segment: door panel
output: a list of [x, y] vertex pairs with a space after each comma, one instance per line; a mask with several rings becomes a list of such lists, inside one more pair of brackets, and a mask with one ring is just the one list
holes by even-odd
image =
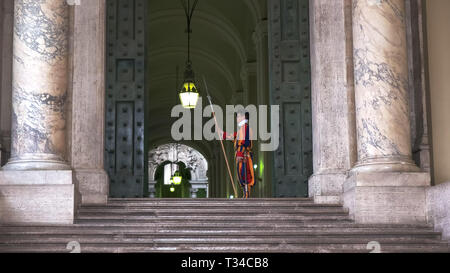
[[106, 80], [106, 129], [105, 152], [105, 167], [110, 179], [110, 196], [117, 198], [129, 198], [144, 197], [146, 193], [146, 159], [144, 135], [145, 121], [145, 41], [145, 18], [147, 6], [146, 0], [107, 0], [107, 22], [106, 67], [107, 71]]
[[269, 30], [270, 90], [271, 104], [280, 106], [280, 148], [274, 153], [273, 190], [274, 197], [308, 197], [308, 179], [313, 172], [312, 165], [312, 151], [311, 80], [309, 34], [309, 0], [269, 0]]

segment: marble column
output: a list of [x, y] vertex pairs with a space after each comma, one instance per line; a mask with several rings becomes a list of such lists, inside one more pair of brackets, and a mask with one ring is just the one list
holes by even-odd
[[12, 157], [7, 165], [0, 172], [0, 223], [44, 223], [67, 224], [73, 223], [78, 195], [73, 182], [73, 174], [65, 160], [66, 152], [66, 105], [68, 82], [69, 7], [64, 0], [14, 0], [13, 72], [12, 115]]
[[358, 154], [358, 161], [344, 187], [344, 202], [357, 222], [384, 223], [414, 223], [426, 221], [425, 196], [425, 188], [431, 183], [428, 173], [422, 173], [412, 160], [410, 119], [409, 114], [408, 73], [405, 10], [405, 0], [382, 1], [378, 0], [353, 0], [354, 73]]
[[314, 198], [315, 203], [330, 204], [342, 204], [343, 186], [348, 172], [356, 162], [356, 139], [354, 95], [353, 63], [352, 6], [352, 0], [311, 0], [310, 15], [311, 34], [312, 102], [313, 154], [313, 165], [314, 173], [309, 180], [309, 196]]
[[6, 168], [15, 170], [70, 169], [69, 165], [65, 162], [66, 144], [66, 116], [65, 111], [68, 83], [68, 45], [69, 11], [66, 1], [54, 0], [36, 1], [28, 0], [15, 0], [14, 38], [13, 53], [13, 99], [11, 158]]
[[410, 120], [409, 116], [408, 73], [405, 12], [404, 0], [389, 1], [359, 0], [354, 2], [354, 51], [356, 103], [358, 154], [358, 171], [417, 171], [418, 169], [412, 161]]

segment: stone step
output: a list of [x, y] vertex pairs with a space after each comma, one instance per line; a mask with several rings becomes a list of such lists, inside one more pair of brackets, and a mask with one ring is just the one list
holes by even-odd
[[122, 234], [108, 235], [102, 234], [80, 235], [64, 235], [54, 234], [52, 235], [18, 235], [16, 236], [0, 235], [0, 245], [17, 244], [58, 243], [62, 244], [75, 241], [81, 244], [90, 243], [106, 244], [111, 243], [144, 243], [148, 244], [153, 243], [157, 244], [161, 243], [168, 244], [191, 244], [195, 245], [202, 244], [298, 244], [367, 244], [372, 241], [378, 241], [381, 245], [386, 244], [447, 244], [435, 238], [424, 238], [398, 235], [394, 236], [369, 236], [365, 235], [361, 236], [344, 236], [340, 235], [326, 236], [321, 235], [315, 236], [308, 235], [302, 236], [263, 236], [244, 234], [239, 235], [233, 234], [232, 236], [225, 234], [219, 235], [164, 234], [151, 235], [137, 234]]
[[[257, 245], [251, 244], [207, 244], [189, 245], [167, 244], [140, 244], [118, 243], [110, 244], [85, 244], [81, 245], [81, 253], [136, 253], [143, 252], [152, 253], [171, 252], [193, 253], [197, 252], [204, 253], [298, 253], [368, 253], [372, 251], [367, 249], [367, 244], [281, 244], [277, 243], [273, 244], [261, 244]], [[68, 253], [72, 250], [67, 250], [67, 243], [59, 244], [43, 243], [40, 244], [0, 245], [0, 254], [5, 252], [12, 253]], [[381, 247], [381, 253], [449, 253], [449, 247], [445, 244], [405, 244], [401, 245], [395, 244], [383, 244]]]
[[144, 215], [208, 215], [246, 215], [250, 216], [263, 214], [266, 215], [340, 215], [348, 215], [347, 211], [341, 208], [332, 208], [334, 209], [327, 208], [323, 209], [321, 208], [307, 209], [301, 208], [285, 209], [263, 208], [254, 209], [242, 208], [237, 209], [233, 208], [228, 209], [220, 208], [204, 208], [188, 209], [184, 208], [162, 209], [145, 208], [139, 209], [115, 209], [111, 208], [107, 209], [83, 209], [78, 210], [78, 215]]
[[348, 211], [339, 205], [326, 205], [314, 204], [311, 198], [287, 198], [285, 199], [157, 199], [110, 199], [108, 205], [94, 205], [80, 207], [75, 225], [47, 225], [37, 224], [0, 226], [0, 252], [71, 252], [65, 248], [68, 242], [76, 241], [81, 244], [82, 252], [108, 253], [127, 252], [251, 252], [255, 253], [278, 252], [353, 252], [368, 253], [367, 244], [371, 241], [380, 242], [383, 252], [449, 252], [449, 245], [441, 240], [441, 234], [433, 231], [432, 226], [428, 224], [412, 225], [367, 225], [355, 224], [348, 215]]
[[306, 208], [342, 208], [342, 205], [322, 204], [317, 204], [309, 202], [271, 202], [273, 203], [265, 202], [249, 202], [251, 203], [243, 202], [238, 203], [226, 202], [200, 202], [196, 203], [188, 202], [157, 202], [153, 203], [110, 203], [106, 205], [96, 205], [82, 206], [82, 208], [134, 208], [132, 207], [141, 208], [172, 208], [176, 207], [181, 208], [187, 207], [192, 208], [230, 208], [228, 207], [237, 208], [278, 208], [276, 207], [283, 208], [303, 207]]
[[[250, 199], [246, 200], [242, 199], [141, 199], [136, 199], [134, 200], [109, 200], [107, 206], [164, 206], [162, 205], [172, 206], [176, 205], [183, 206], [207, 206], [211, 205], [218, 206], [283, 206], [302, 206], [300, 205], [319, 206], [316, 204], [310, 199], [272, 199], [274, 200], [266, 199]], [[329, 206], [333, 207], [338, 205], [320, 205], [323, 206]]]
[[257, 221], [274, 222], [278, 222], [317, 221], [351, 221], [347, 214], [337, 215], [325, 215], [321, 214], [313, 215], [297, 215], [265, 214], [260, 214], [251, 216], [243, 215], [155, 215], [150, 214], [126, 215], [128, 214], [107, 215], [99, 213], [100, 214], [81, 214], [76, 217], [80, 220], [98, 220], [121, 221], [162, 221], [166, 220], [190, 222], [191, 221], [225, 221], [234, 222], [238, 221], [249, 222]]
[[[362, 246], [335, 247], [327, 246], [291, 246], [267, 249], [263, 247], [261, 248], [245, 246], [226, 247], [226, 246], [212, 246], [186, 248], [164, 247], [152, 247], [150, 246], [146, 247], [132, 246], [126, 247], [122, 246], [112, 247], [103, 247], [94, 245], [82, 248], [81, 253], [178, 253], [265, 253], [367, 253], [371, 252]], [[0, 247], [0, 253], [71, 253], [64, 247], [41, 246], [27, 245], [26, 246]], [[424, 247], [419, 245], [418, 246], [398, 247], [385, 247], [381, 253], [448, 253], [447, 248], [437, 246], [435, 247], [428, 246]]]
[[[302, 222], [294, 223], [269, 223], [266, 221], [253, 221], [245, 223], [237, 222], [229, 222], [219, 221], [213, 222], [195, 221], [191, 221], [188, 223], [177, 223], [189, 227], [196, 227], [201, 228], [205, 227], [218, 228], [247, 228], [245, 227], [262, 228], [266, 227], [271, 228], [337, 228], [386, 229], [423, 229], [432, 230], [433, 226], [430, 224], [358, 224], [351, 221], [342, 221], [338, 222], [334, 221], [322, 221], [319, 223], [306, 223]], [[76, 224], [43, 224], [39, 223], [29, 224], [0, 224], [0, 229], [17, 228], [59, 228], [84, 227], [88, 228], [99, 227], [107, 228], [112, 227], [135, 228], [140, 227], [144, 228], [161, 227], [174, 227], [174, 221], [157, 221], [159, 222], [150, 221], [144, 225], [141, 223], [125, 223], [121, 221], [117, 221], [91, 220], [76, 220]]]
[[249, 203], [254, 202], [265, 202], [269, 203], [276, 202], [314, 202], [313, 198], [253, 198], [247, 199], [237, 198], [233, 199], [221, 198], [206, 198], [202, 199], [188, 198], [110, 198], [107, 203], [125, 203], [134, 202], [138, 203], [159, 202], [190, 202], [195, 203], [199, 202], [203, 203], [207, 202], [211, 203], [224, 202], [245, 202]]
[[[245, 223], [241, 222], [219, 221], [197, 221], [193, 220], [188, 223], [179, 223], [184, 226], [197, 227], [221, 227], [225, 228], [228, 227], [243, 228], [247, 227], [258, 228], [266, 227], [273, 228], [356, 228], [401, 229], [427, 229], [432, 230], [433, 226], [430, 224], [357, 224], [352, 221], [321, 221], [317, 223], [311, 223], [299, 221], [292, 223], [269, 222], [265, 220], [261, 221], [253, 221]], [[129, 227], [167, 227], [174, 226], [174, 221], [160, 221], [156, 222], [150, 221], [145, 226], [141, 223], [133, 223], [113, 222], [101, 220], [77, 220], [75, 226], [110, 227], [110, 226]], [[53, 225], [54, 227], [67, 226], [74, 226], [72, 225]], [[36, 224], [30, 226], [38, 227], [43, 225]], [[13, 227], [21, 227], [17, 225]]]
[[[350, 221], [323, 221], [316, 223], [307, 223], [299, 221], [292, 223], [283, 223], [262, 221], [240, 222], [231, 222], [227, 221], [191, 221], [188, 223], [177, 223], [181, 226], [195, 228], [246, 228], [250, 227], [255, 229], [258, 228], [301, 228], [310, 229], [325, 228], [323, 229], [331, 228], [354, 229], [352, 228], [369, 229], [420, 229], [433, 230], [433, 226], [430, 224], [357, 224]], [[166, 228], [176, 226], [174, 220], [170, 221], [150, 221], [146, 223], [139, 222], [135, 223], [128, 223], [120, 221], [90, 220], [82, 220], [78, 219], [74, 225], [64, 225], [31, 224], [24, 225], [22, 224], [15, 225], [11, 224], [6, 224], [0, 225], [0, 230], [3, 228], [7, 229], [10, 228], [18, 229], [23, 228], [27, 229], [42, 228], [70, 228], [75, 227], [98, 228], [108, 228], [112, 227], [125, 228]]]
[[369, 237], [386, 238], [424, 238], [440, 240], [441, 236], [440, 233], [428, 231], [397, 231], [375, 230], [303, 230], [299, 231], [295, 230], [256, 230], [251, 232], [239, 230], [191, 230], [187, 229], [157, 230], [141, 230], [137, 229], [127, 230], [83, 229], [85, 230], [48, 230], [8, 231], [2, 230], [0, 238], [49, 238], [53, 236], [76, 236], [80, 237], [89, 236], [139, 236], [139, 238], [156, 237], [202, 237], [209, 236], [232, 237], [244, 237], [248, 238], [253, 237], [286, 238], [290, 237], [299, 238], [306, 237], [310, 238], [319, 237], [349, 237], [353, 238], [360, 237], [365, 238]]
[[[184, 226], [180, 226], [176, 227], [172, 226], [162, 227], [156, 226], [151, 228], [147, 227], [109, 227], [76, 226], [72, 227], [6, 227], [0, 228], [0, 236], [5, 235], [11, 236], [20, 235], [37, 235], [70, 234], [74, 235], [109, 234], [142, 234], [146, 235], [169, 234], [217, 234], [238, 235], [243, 234], [243, 228], [217, 227], [208, 227], [204, 228]], [[328, 228], [320, 227], [312, 229], [310, 228], [292, 228], [280, 227], [276, 228], [264, 227], [253, 229], [252, 235], [275, 236], [285, 235], [288, 236], [304, 236], [308, 235], [315, 236], [333, 236], [331, 235], [341, 236], [356, 235], [354, 236], [365, 235], [390, 236], [394, 235], [417, 236], [440, 238], [441, 234], [432, 230], [416, 229], [402, 229], [358, 228]], [[244, 228], [249, 229], [253, 227], [248, 226]]]
[[201, 208], [250, 208], [254, 209], [263, 208], [299, 208], [344, 208], [340, 205], [334, 204], [317, 204], [310, 202], [253, 202], [245, 203], [215, 202], [199, 202], [195, 203], [191, 202], [157, 202], [155, 203], [142, 204], [140, 203], [110, 203], [106, 205], [90, 205], [82, 206], [81, 209], [99, 209], [103, 208], [107, 209], [112, 208], [177, 208], [194, 208], [192, 209]]
[[83, 212], [110, 211], [147, 211], [151, 210], [164, 211], [174, 211], [199, 212], [208, 210], [213, 211], [233, 211], [237, 212], [244, 211], [326, 211], [343, 211], [347, 212], [349, 211], [341, 206], [296, 205], [286, 206], [262, 206], [258, 205], [254, 206], [238, 205], [215, 205], [207, 206], [185, 205], [177, 205], [171, 204], [169, 205], [162, 205], [130, 206], [84, 206], [78, 209], [78, 211]]

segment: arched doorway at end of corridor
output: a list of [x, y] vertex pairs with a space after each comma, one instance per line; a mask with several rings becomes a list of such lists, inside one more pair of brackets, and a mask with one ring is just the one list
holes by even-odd
[[[206, 158], [198, 151], [193, 148], [183, 144], [171, 143], [159, 146], [149, 152], [148, 156], [149, 182], [149, 197], [154, 198], [205, 198], [209, 197], [209, 183], [207, 175], [208, 165]], [[182, 177], [182, 181], [180, 185], [174, 185], [170, 179], [177, 170]]]

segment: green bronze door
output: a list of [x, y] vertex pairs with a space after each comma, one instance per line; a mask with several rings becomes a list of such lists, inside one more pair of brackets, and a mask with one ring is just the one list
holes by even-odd
[[145, 197], [147, 190], [146, 168], [145, 119], [145, 53], [146, 37], [145, 32], [147, 0], [107, 0], [106, 49], [106, 100], [105, 167], [110, 179], [110, 197], [121, 198], [128, 198]]
[[311, 90], [311, 84], [309, 24], [309, 0], [269, 0], [268, 4], [269, 14], [269, 60], [270, 90], [271, 104], [280, 106], [280, 145], [278, 150], [274, 152], [273, 181], [273, 197], [308, 197], [308, 179], [312, 172], [312, 141]]

